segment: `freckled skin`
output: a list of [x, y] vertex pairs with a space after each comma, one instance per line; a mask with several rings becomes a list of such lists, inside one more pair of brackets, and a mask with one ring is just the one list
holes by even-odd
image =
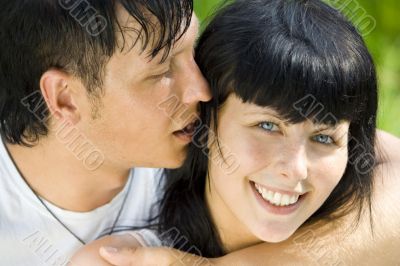
[[[208, 204], [216, 224], [220, 231], [224, 243], [230, 251], [262, 241], [271, 242], [279, 242], [288, 238], [322, 205], [339, 181], [343, 174], [347, 163], [347, 147], [335, 145], [328, 146], [312, 140], [316, 133], [317, 126], [308, 121], [297, 124], [290, 124], [273, 130], [274, 132], [263, 131], [257, 124], [264, 121], [269, 121], [272, 117], [264, 114], [247, 116], [245, 114], [258, 107], [252, 104], [242, 103], [240, 99], [231, 94], [221, 111], [218, 126], [220, 142], [235, 156], [240, 166], [234, 173], [230, 174], [217, 164], [210, 162], [210, 190], [206, 190]], [[290, 191], [294, 191], [299, 185], [303, 187], [302, 192], [309, 192], [298, 210], [291, 214], [283, 216], [269, 213], [256, 201], [248, 181], [252, 181], [265, 185]], [[349, 122], [342, 122], [336, 131], [347, 132], [349, 126]], [[214, 154], [218, 152], [215, 146], [210, 151]], [[323, 131], [319, 134], [329, 134]]]

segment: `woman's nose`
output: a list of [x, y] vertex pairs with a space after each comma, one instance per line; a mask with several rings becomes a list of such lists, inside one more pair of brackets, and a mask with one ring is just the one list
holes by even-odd
[[276, 165], [278, 173], [281, 176], [288, 179], [290, 181], [296, 183], [307, 178], [308, 176], [308, 160], [307, 155], [306, 148], [304, 144], [288, 144], [284, 149], [279, 157], [278, 161]]

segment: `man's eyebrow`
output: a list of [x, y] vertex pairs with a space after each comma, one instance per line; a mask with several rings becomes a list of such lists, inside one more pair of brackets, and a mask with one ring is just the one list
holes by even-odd
[[154, 66], [151, 66], [150, 70], [151, 72], [164, 71], [166, 67], [169, 67], [171, 63], [172, 58], [170, 55], [166, 60], [160, 63], [159, 61], [156, 61], [156, 64], [152, 65]]
[[[200, 23], [198, 19], [197, 20], [197, 16], [196, 18], [192, 18], [192, 20], [195, 20], [197, 31], [196, 30], [196, 35], [194, 37], [193, 44], [191, 41], [190, 43], [192, 47], [191, 46], [191, 50], [195, 48], [196, 47], [201, 34], [200, 33]], [[173, 53], [173, 56], [178, 55], [185, 51], [188, 47], [186, 46], [181, 46], [177, 52]], [[187, 31], [186, 33], [188, 33]], [[192, 37], [191, 38], [192, 40]]]
[[153, 68], [156, 67], [161, 67], [167, 64], [169, 64], [173, 55], [172, 52], [173, 52], [172, 49], [168, 52], [168, 56], [163, 60], [162, 61], [163, 55], [164, 51], [165, 53], [165, 48], [159, 52], [155, 57], [152, 57], [150, 54], [148, 57], [147, 63], [149, 63], [149, 67]]

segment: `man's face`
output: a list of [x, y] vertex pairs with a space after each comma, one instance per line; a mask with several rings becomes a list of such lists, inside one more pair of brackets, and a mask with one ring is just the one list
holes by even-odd
[[[80, 127], [85, 133], [90, 141], [101, 151], [105, 157], [104, 163], [112, 167], [156, 167], [175, 168], [181, 165], [186, 156], [187, 146], [191, 138], [191, 134], [180, 131], [196, 119], [199, 101], [209, 101], [211, 97], [207, 83], [194, 60], [194, 46], [198, 33], [198, 19], [193, 15], [191, 26], [180, 40], [176, 42], [167, 59], [164, 63], [160, 63], [162, 52], [152, 60], [148, 55], [148, 51], [142, 52], [140, 40], [131, 50], [129, 45], [122, 51], [117, 51], [111, 58], [106, 67], [103, 83], [104, 95], [101, 96], [96, 117], [93, 117], [93, 104], [86, 104]], [[121, 11], [121, 22], [126, 25], [133, 22], [129, 20], [128, 15]], [[126, 44], [135, 41], [127, 39]], [[130, 38], [128, 33], [124, 38]]]

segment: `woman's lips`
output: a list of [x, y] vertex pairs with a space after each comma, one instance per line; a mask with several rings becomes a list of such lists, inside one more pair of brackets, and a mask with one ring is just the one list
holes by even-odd
[[250, 180], [250, 185], [253, 192], [258, 203], [266, 210], [271, 213], [279, 215], [288, 215], [294, 213], [300, 206], [304, 200], [308, 193], [299, 196], [298, 199], [295, 203], [287, 205], [288, 206], [278, 206], [272, 203], [268, 200], [263, 197], [257, 189], [254, 182]]

